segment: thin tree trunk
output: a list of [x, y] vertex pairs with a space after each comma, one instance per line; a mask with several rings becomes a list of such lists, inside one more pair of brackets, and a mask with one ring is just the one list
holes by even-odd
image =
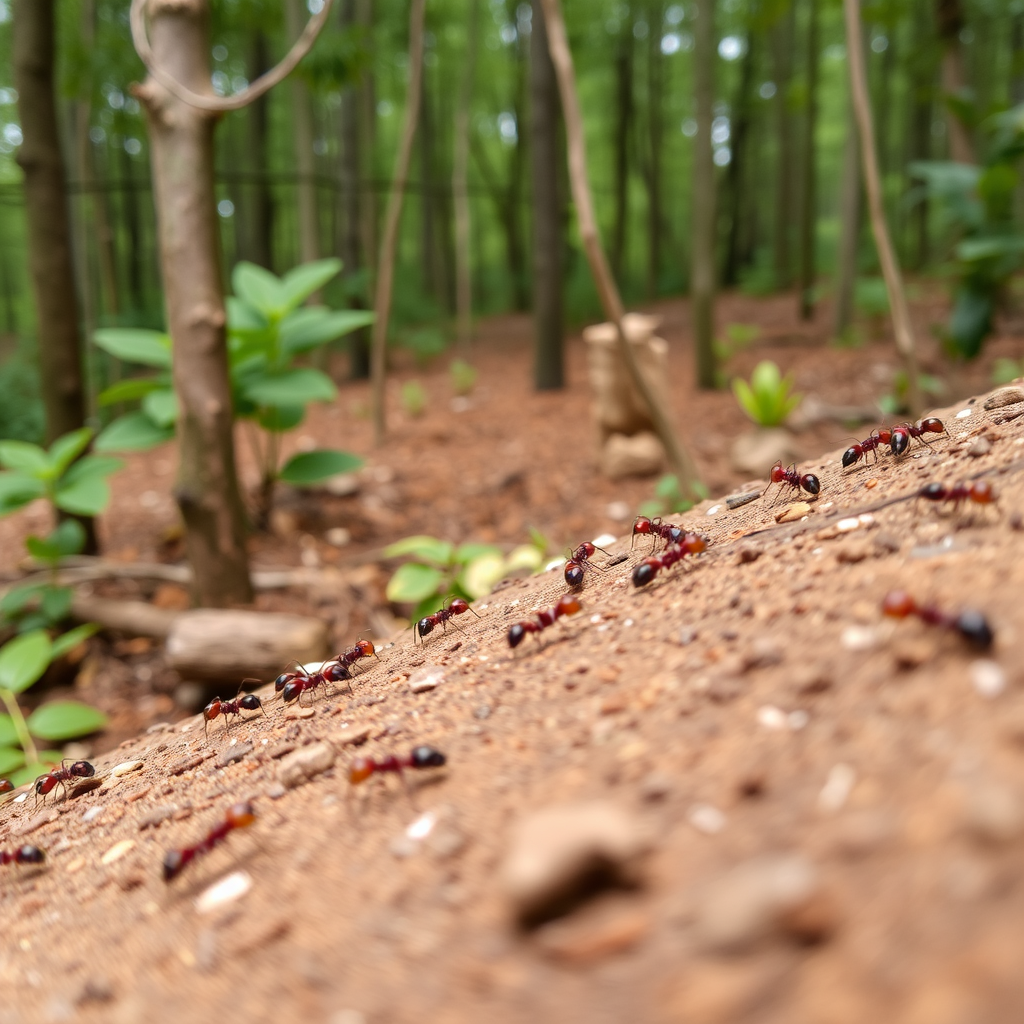
[[[633, 116], [633, 50], [632, 19], [625, 18], [618, 40], [615, 61], [616, 106], [614, 136], [614, 184], [615, 208], [610, 257], [613, 275], [621, 281], [626, 257], [627, 228], [628, 224], [629, 149], [630, 133]], [[542, 16], [538, 11], [534, 18], [535, 25]]]
[[[361, 175], [372, 184], [377, 180], [376, 145], [376, 90], [372, 64], [364, 70], [359, 100], [359, 120], [363, 150], [360, 168]], [[360, 199], [363, 258], [367, 267], [376, 267], [378, 262], [378, 240], [379, 220], [377, 195], [373, 187], [368, 187]], [[371, 36], [373, 29], [373, 0], [356, 0], [356, 16], [359, 24], [365, 27], [367, 37]]]
[[[244, 185], [247, 197], [241, 211], [247, 222], [241, 234], [242, 247], [240, 257], [270, 270], [274, 268], [272, 239], [273, 235], [274, 207], [273, 197], [267, 177], [269, 153], [268, 149], [269, 95], [262, 95], [251, 104], [246, 112], [244, 129], [246, 161], [252, 177], [250, 182]], [[251, 80], [255, 80], [270, 68], [267, 37], [260, 29], [255, 29], [250, 39], [249, 67]]]
[[698, 0], [694, 52], [694, 74], [697, 132], [694, 140], [692, 210], [692, 239], [691, 304], [698, 387], [709, 390], [715, 387], [714, 324], [716, 218], [715, 213], [715, 171], [711, 136], [714, 98], [714, 63], [716, 56], [714, 17], [714, 0]]
[[949, 103], [948, 99], [962, 99], [968, 87], [960, 35], [965, 23], [961, 0], [935, 0], [935, 12], [939, 40], [942, 47], [941, 74], [941, 86], [946, 98], [946, 118], [949, 140], [950, 159], [957, 162], [975, 164], [977, 160], [972, 132]]
[[739, 280], [739, 272], [744, 260], [744, 240], [750, 236], [744, 212], [748, 206], [746, 186], [748, 155], [750, 145], [754, 80], [758, 34], [754, 29], [747, 33], [747, 51], [743, 58], [731, 134], [731, 159], [727, 169], [726, 188], [730, 211], [722, 278], [723, 286], [735, 286]]
[[510, 271], [513, 280], [515, 309], [526, 310], [530, 308], [526, 246], [523, 236], [522, 209], [522, 198], [524, 189], [526, 149], [523, 138], [523, 128], [526, 123], [525, 106], [527, 56], [524, 51], [522, 39], [517, 38], [516, 47], [515, 89], [513, 97], [513, 110], [517, 132], [515, 144], [511, 148], [511, 154], [506, 216], [509, 243]]
[[[318, 231], [315, 155], [313, 149], [315, 131], [311, 98], [305, 82], [294, 74], [291, 81], [293, 129], [296, 163], [300, 263], [308, 263], [320, 258], [320, 250]], [[290, 40], [296, 39], [304, 28], [306, 4], [301, 0], [287, 0], [285, 7], [288, 34]], [[317, 304], [322, 300], [318, 291], [307, 299], [309, 304]]]
[[[213, 134], [216, 117], [179, 100], [151, 76], [135, 90], [147, 112], [167, 319], [174, 350], [173, 378], [180, 408], [178, 431], [180, 463], [174, 492], [185, 522], [187, 548], [194, 575], [195, 595], [200, 605], [221, 606], [252, 601], [245, 538], [245, 517], [237, 480], [225, 330], [225, 317], [213, 172]], [[211, 95], [207, 0], [149, 0], [150, 40], [157, 63], [195, 93]]]
[[409, 57], [405, 115], [405, 121], [396, 158], [385, 216], [385, 222], [379, 258], [374, 309], [376, 318], [374, 323], [371, 357], [372, 396], [375, 444], [379, 446], [383, 443], [386, 427], [385, 390], [387, 333], [390, 313], [395, 256], [399, 223], [419, 112], [423, 56], [424, 0], [411, 0], [409, 20]]
[[476, 52], [478, 41], [479, 0], [469, 0], [469, 20], [467, 48], [455, 115], [452, 186], [455, 226], [456, 299], [458, 344], [463, 353], [468, 353], [473, 337], [472, 298], [471, 233], [470, 208], [468, 193], [469, 135], [470, 131], [469, 110], [472, 93]]
[[806, 82], [807, 86], [805, 117], [802, 186], [800, 200], [800, 315], [803, 320], [812, 320], [814, 311], [815, 259], [815, 237], [817, 217], [816, 202], [816, 133], [818, 90], [818, 9], [817, 0], [811, 0], [808, 6]]
[[794, 29], [794, 0], [790, 0], [788, 8], [772, 31], [776, 92], [774, 101], [777, 130], [777, 165], [775, 207], [774, 253], [775, 282], [777, 290], [787, 288], [791, 282], [791, 254], [790, 235], [792, 222], [793, 174], [792, 116], [789, 109]]
[[624, 310], [619, 292], [610, 272], [601, 243], [594, 211], [587, 170], [585, 140], [572, 60], [559, 0], [542, 0], [551, 57], [555, 68], [566, 126], [570, 180], [580, 234], [597, 290], [606, 316], [616, 326], [618, 346], [634, 386], [646, 405], [683, 493], [697, 500], [700, 496], [700, 487], [695, 465], [676, 435], [667, 411], [663, 408], [641, 373], [632, 345], [627, 340], [622, 325]]
[[833, 337], [844, 340], [852, 326], [861, 216], [861, 186], [860, 155], [857, 134], [857, 123], [851, 102], [848, 109], [846, 138], [844, 147], [840, 202], [840, 234], [837, 257]]
[[908, 384], [908, 397], [911, 413], [916, 415], [922, 408], [913, 331], [899, 268], [888, 232], [882, 200], [870, 105], [866, 82], [859, 0], [844, 0], [845, 26], [847, 57], [851, 81], [851, 93], [859, 131], [865, 184], [872, 227], [888, 294], [897, 349], [903, 362]]
[[133, 309], [138, 313], [145, 309], [144, 276], [144, 250], [142, 242], [141, 214], [132, 158], [122, 146], [117, 149], [119, 159], [123, 194], [123, 212], [127, 237], [127, 267], [128, 289]]
[[431, 93], [428, 75], [424, 72], [421, 84], [418, 142], [421, 187], [420, 196], [421, 229], [420, 250], [423, 283], [425, 290], [437, 303], [440, 309], [444, 304], [444, 293], [441, 283], [442, 271], [437, 258], [437, 218], [434, 170], [434, 112], [431, 105]]
[[560, 113], [557, 81], [549, 50], [541, 0], [533, 0], [533, 10], [530, 61], [530, 127], [532, 186], [534, 345], [534, 383], [538, 390], [564, 388], [563, 254], [565, 243], [563, 213], [559, 185], [560, 145]]
[[660, 27], [663, 22], [663, 5], [656, 0], [648, 9], [647, 103], [649, 152], [648, 175], [648, 260], [646, 290], [648, 299], [653, 300], [657, 296], [660, 273], [660, 259], [662, 236], [662, 187], [663, 91], [663, 59], [660, 47], [661, 36]]

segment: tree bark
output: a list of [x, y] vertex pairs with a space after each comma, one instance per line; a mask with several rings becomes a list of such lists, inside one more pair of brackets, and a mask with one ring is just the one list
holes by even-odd
[[722, 280], [724, 286], [735, 286], [739, 281], [739, 271], [745, 261], [747, 246], [746, 241], [751, 235], [745, 212], [749, 206], [746, 185], [748, 158], [751, 140], [754, 79], [759, 33], [752, 29], [747, 34], [747, 49], [741, 69], [731, 134], [731, 157], [726, 176], [726, 188], [730, 213]]
[[396, 158], [387, 206], [377, 274], [371, 359], [372, 399], [375, 444], [379, 447], [383, 443], [386, 427], [385, 389], [386, 377], [386, 351], [398, 230], [420, 105], [425, 0], [411, 0], [409, 19], [409, 67], [406, 99], [405, 120]]
[[[626, 258], [627, 233], [629, 210], [628, 197], [629, 175], [629, 152], [630, 132], [633, 116], [633, 50], [632, 19], [625, 18], [619, 35], [615, 60], [616, 106], [614, 135], [614, 184], [615, 208], [610, 256], [612, 271], [617, 279], [621, 279]], [[534, 18], [535, 25], [542, 15], [536, 11]]]
[[973, 137], [969, 126], [965, 124], [948, 102], [949, 98], [962, 98], [969, 87], [964, 62], [960, 36], [965, 22], [961, 0], [935, 0], [935, 11], [938, 35], [942, 50], [941, 70], [940, 74], [943, 93], [947, 96], [946, 113], [950, 159], [957, 162], [975, 164], [977, 160]]
[[[225, 317], [213, 172], [213, 136], [215, 117], [176, 98], [152, 76], [134, 90], [145, 106], [148, 122], [167, 319], [174, 350], [173, 377], [180, 408], [178, 431], [180, 463], [174, 492], [185, 522], [188, 554], [195, 576], [195, 595], [200, 605], [219, 606], [252, 601], [245, 539], [245, 517], [236, 475], [231, 398], [226, 348]], [[160, 66], [193, 92], [212, 95], [209, 66], [208, 7], [206, 0], [150, 0], [148, 7], [152, 48]]]
[[470, 124], [469, 111], [472, 94], [476, 52], [478, 42], [479, 0], [469, 0], [469, 22], [466, 55], [456, 108], [453, 143], [453, 161], [452, 188], [455, 222], [456, 308], [458, 346], [462, 352], [468, 353], [473, 338], [472, 297], [471, 233], [470, 208], [468, 193], [468, 171]]
[[790, 0], [788, 8], [772, 31], [773, 55], [776, 91], [774, 101], [777, 130], [777, 165], [775, 207], [774, 253], [775, 281], [776, 289], [785, 289], [791, 284], [791, 237], [793, 185], [792, 116], [789, 109], [794, 29], [794, 0]]
[[16, 159], [23, 171], [30, 274], [36, 310], [41, 386], [46, 416], [46, 438], [48, 443], [84, 424], [86, 405], [83, 378], [70, 219], [67, 205], [64, 164], [61, 153], [54, 84], [55, 35], [54, 0], [16, 0], [13, 11], [12, 61], [23, 140]]
[[711, 134], [712, 129], [714, 94], [714, 63], [716, 56], [714, 17], [714, 0], [698, 0], [694, 52], [694, 75], [697, 130], [694, 143], [692, 201], [691, 207], [692, 235], [691, 306], [698, 386], [703, 389], [715, 388], [714, 323], [716, 224], [715, 172]]
[[847, 56], [851, 82], [851, 95], [859, 131], [865, 186], [873, 232], [888, 294], [897, 349], [903, 362], [908, 384], [908, 397], [911, 414], [916, 415], [922, 408], [913, 331], [899, 268], [889, 235], [883, 205], [865, 71], [859, 0], [844, 0], [845, 27]]
[[846, 338], [852, 324], [861, 218], [861, 186], [860, 155], [857, 134], [857, 123], [851, 102], [848, 109], [846, 138], [844, 147], [840, 202], [840, 235], [837, 256], [833, 337], [839, 339]]
[[534, 349], [534, 383], [538, 390], [558, 389], [564, 387], [563, 255], [565, 245], [563, 212], [559, 186], [560, 142], [560, 108], [557, 83], [549, 49], [541, 0], [533, 0], [533, 10], [530, 57], [530, 127], [532, 186]]
[[799, 277], [800, 297], [799, 310], [801, 319], [807, 321], [813, 319], [814, 307], [815, 261], [815, 237], [817, 217], [816, 200], [816, 132], [818, 92], [818, 0], [810, 0], [808, 7], [806, 66], [807, 89], [805, 115], [802, 186], [800, 198], [800, 256]]

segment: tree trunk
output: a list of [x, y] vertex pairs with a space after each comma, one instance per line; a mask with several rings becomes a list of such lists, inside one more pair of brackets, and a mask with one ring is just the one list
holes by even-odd
[[703, 389], [715, 388], [714, 317], [716, 227], [715, 208], [715, 171], [711, 136], [714, 98], [714, 62], [716, 58], [716, 46], [714, 20], [714, 0], [697, 0], [697, 16], [695, 29], [694, 76], [697, 131], [694, 142], [692, 201], [692, 238], [691, 303], [698, 386]]
[[958, 115], [949, 102], [950, 99], [963, 99], [969, 89], [960, 38], [965, 22], [961, 0], [935, 0], [935, 11], [938, 35], [942, 51], [941, 70], [940, 74], [942, 90], [946, 97], [946, 118], [949, 140], [949, 151], [950, 159], [957, 162], [975, 164], [977, 160], [971, 129]]
[[132, 158], [121, 145], [117, 150], [120, 167], [123, 201], [122, 210], [127, 236], [127, 270], [128, 288], [132, 309], [137, 312], [145, 310], [144, 263], [144, 250], [142, 240], [141, 214]]
[[469, 21], [467, 49], [455, 114], [452, 185], [455, 225], [456, 302], [458, 344], [461, 351], [468, 353], [473, 337], [472, 300], [471, 229], [468, 189], [469, 136], [470, 132], [469, 111], [472, 94], [476, 52], [478, 41], [479, 0], [469, 0]]
[[[243, 185], [246, 197], [240, 212], [246, 223], [240, 234], [240, 257], [270, 270], [274, 268], [272, 239], [273, 235], [274, 209], [273, 197], [267, 177], [268, 167], [268, 151], [269, 95], [262, 95], [252, 102], [245, 115], [244, 134], [245, 157], [252, 180]], [[254, 29], [250, 41], [249, 68], [250, 80], [255, 80], [270, 68], [267, 37], [260, 29]]]
[[418, 132], [420, 176], [421, 185], [420, 198], [421, 227], [420, 252], [424, 290], [437, 302], [439, 308], [443, 308], [445, 304], [442, 281], [443, 273], [438, 256], [437, 234], [438, 226], [435, 168], [434, 112], [432, 108], [429, 76], [424, 74], [421, 89]]
[[660, 257], [662, 237], [662, 157], [663, 121], [663, 58], [660, 47], [661, 35], [660, 27], [663, 22], [663, 5], [656, 0], [648, 9], [647, 103], [649, 152], [648, 159], [648, 259], [646, 289], [648, 299], [653, 301], [657, 296], [660, 273]]
[[[313, 148], [315, 131], [311, 98], [305, 82], [294, 73], [291, 78], [293, 133], [296, 161], [299, 240], [300, 263], [312, 262], [320, 258], [318, 230], [315, 154]], [[286, 0], [285, 9], [289, 40], [294, 41], [302, 31], [305, 23], [305, 3], [301, 0]], [[310, 296], [307, 303], [320, 304], [321, 297], [318, 291]]]
[[789, 108], [794, 36], [794, 0], [790, 0], [789, 6], [772, 31], [773, 55], [776, 91], [774, 101], [777, 130], [777, 163], [775, 209], [774, 252], [775, 283], [777, 289], [785, 289], [791, 284], [791, 238], [793, 185], [792, 116]]
[[[196, 601], [207, 607], [252, 601], [245, 538], [245, 517], [236, 474], [231, 397], [226, 349], [225, 316], [213, 171], [213, 132], [217, 118], [176, 98], [151, 75], [135, 91], [145, 106], [148, 121], [161, 262], [168, 324], [174, 351], [173, 378], [180, 409], [178, 429], [180, 463], [174, 492], [185, 523], [188, 554], [194, 572]], [[207, 0], [149, 0], [150, 38], [157, 63], [195, 93], [211, 95]]]
[[844, 147], [840, 202], [840, 235], [837, 256], [833, 337], [839, 339], [845, 339], [852, 325], [861, 217], [861, 186], [860, 155], [857, 134], [857, 124], [851, 103], [848, 108], [846, 137]]
[[538, 390], [564, 388], [563, 255], [565, 243], [563, 213], [559, 185], [560, 145], [560, 108], [557, 83], [549, 49], [541, 0], [533, 0], [533, 10], [530, 57], [530, 126], [532, 189], [534, 342], [534, 383]]
[[526, 310], [530, 308], [526, 246], [523, 236], [522, 199], [524, 189], [526, 148], [523, 139], [523, 129], [526, 124], [525, 107], [527, 56], [521, 39], [517, 37], [516, 48], [515, 89], [513, 97], [513, 110], [517, 132], [515, 143], [511, 148], [508, 191], [505, 216], [509, 243], [510, 272], [513, 280], [515, 309]]
[[814, 311], [816, 207], [816, 135], [818, 75], [818, 9], [817, 0], [810, 0], [808, 7], [806, 80], [807, 86], [805, 116], [802, 185], [800, 200], [800, 264], [799, 275], [800, 297], [800, 316], [803, 321], [812, 320]]
[[387, 206], [378, 268], [374, 309], [376, 318], [373, 327], [371, 359], [372, 395], [375, 445], [379, 446], [383, 443], [386, 427], [385, 389], [387, 336], [392, 294], [394, 266], [399, 224], [420, 106], [425, 0], [411, 0], [409, 19], [409, 57], [405, 115], [405, 121], [396, 157]]
[[723, 286], [735, 286], [739, 280], [739, 272], [745, 258], [745, 239], [751, 236], [745, 212], [749, 205], [746, 187], [748, 155], [752, 125], [752, 110], [758, 37], [757, 30], [750, 30], [747, 35], [747, 49], [741, 69], [731, 133], [731, 159], [727, 169], [726, 189], [730, 211], [722, 278]]
[[30, 273], [37, 316], [41, 388], [46, 415], [46, 442], [84, 425], [85, 401], [71, 235], [63, 160], [61, 154], [54, 84], [55, 32], [53, 0], [16, 0], [14, 7], [12, 61], [23, 140], [16, 159], [23, 172]]
[[[615, 209], [610, 252], [610, 260], [613, 273], [617, 279], [621, 280], [626, 257], [628, 217], [629, 151], [630, 132], [633, 116], [633, 50], [632, 19], [625, 18], [619, 35], [615, 60], [616, 106], [614, 136], [614, 183]], [[541, 16], [535, 8], [534, 21], [535, 26]]]

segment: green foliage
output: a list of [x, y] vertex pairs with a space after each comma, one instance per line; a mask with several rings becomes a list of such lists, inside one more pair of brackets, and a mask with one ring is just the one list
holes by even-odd
[[455, 358], [449, 368], [453, 392], [459, 396], [465, 396], [471, 393], [475, 385], [478, 375], [478, 371], [466, 361], [460, 358]]
[[425, 366], [434, 358], [440, 355], [448, 348], [450, 340], [444, 331], [437, 327], [420, 327], [403, 332], [400, 337], [400, 345], [413, 353], [418, 366]]
[[884, 277], [865, 277], [856, 279], [854, 286], [854, 303], [859, 312], [866, 316], [873, 317], [884, 317], [889, 311], [889, 299]]
[[34, 364], [19, 352], [7, 359], [0, 367], [0, 438], [13, 439], [37, 443], [43, 440], [45, 428], [45, 414], [39, 391], [39, 373]]
[[290, 458], [281, 469], [278, 476], [280, 480], [295, 486], [314, 484], [336, 475], [353, 472], [362, 466], [364, 460], [349, 453], [335, 450], [322, 449], [297, 454]]
[[[908, 376], [904, 370], [898, 370], [894, 375], [892, 392], [882, 396], [878, 400], [878, 406], [888, 417], [909, 412], [908, 398], [909, 392]], [[947, 390], [945, 383], [940, 379], [929, 374], [919, 373], [918, 378], [918, 385], [922, 393], [935, 398], [942, 396]]]
[[800, 403], [802, 396], [792, 392], [794, 380], [791, 374], [783, 378], [777, 365], [773, 361], [763, 360], [755, 367], [749, 384], [740, 378], [734, 378], [732, 382], [733, 391], [741, 407], [751, 420], [763, 428], [782, 424]]
[[718, 368], [716, 372], [716, 386], [722, 388], [726, 386], [727, 378], [721, 367], [739, 352], [747, 348], [757, 340], [761, 333], [760, 325], [737, 323], [731, 323], [726, 326], [724, 337], [717, 338], [712, 342]]
[[992, 372], [992, 384], [997, 385], [1004, 385], [1024, 375], [1024, 361], [1018, 361], [1008, 358], [1002, 357], [995, 360]]
[[401, 388], [400, 399], [403, 410], [411, 417], [420, 417], [424, 412], [427, 405], [427, 393], [419, 381], [411, 380], [403, 383]]
[[[674, 474], [666, 474], [660, 478], [655, 486], [654, 497], [641, 504], [637, 513], [651, 518], [676, 513], [683, 513], [690, 510], [696, 503], [683, 493], [678, 477]], [[699, 500], [704, 500], [710, 495], [704, 484], [699, 482], [694, 485]]]
[[548, 542], [539, 533], [531, 530], [531, 543], [518, 546], [506, 557], [498, 546], [481, 543], [468, 543], [458, 546], [431, 536], [421, 535], [404, 538], [385, 549], [384, 556], [388, 558], [411, 557], [412, 561], [402, 564], [388, 582], [386, 597], [395, 604], [414, 605], [410, 618], [413, 622], [437, 610], [448, 597], [460, 597], [471, 601], [489, 594], [496, 583], [510, 572], [525, 568], [534, 573], [541, 568]]

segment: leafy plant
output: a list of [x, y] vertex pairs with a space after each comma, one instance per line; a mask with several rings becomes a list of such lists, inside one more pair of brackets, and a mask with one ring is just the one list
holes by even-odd
[[[899, 370], [894, 374], [893, 383], [893, 392], [879, 397], [877, 405], [888, 416], [909, 412], [908, 397], [909, 392], [907, 376], [905, 370]], [[934, 397], [938, 397], [944, 394], [947, 389], [945, 384], [941, 379], [929, 374], [919, 373], [918, 378], [918, 384], [922, 393]]]
[[428, 364], [430, 360], [444, 352], [449, 344], [449, 339], [443, 331], [436, 327], [422, 327], [404, 332], [401, 336], [401, 346], [409, 350], [414, 354], [417, 365], [422, 367]]
[[1024, 361], [1018, 361], [1003, 357], [995, 360], [992, 371], [992, 381], [994, 385], [1000, 385], [1007, 384], [1024, 375]]
[[[655, 517], [688, 511], [696, 504], [682, 492], [678, 477], [674, 474], [666, 474], [660, 478], [655, 487], [654, 498], [641, 504], [637, 514], [654, 518]], [[706, 499], [710, 494], [703, 483], [698, 482], [693, 485], [700, 500]]]
[[[235, 294], [227, 299], [229, 368], [235, 417], [247, 421], [261, 477], [256, 516], [262, 524], [269, 513], [275, 484], [279, 479], [295, 485], [308, 485], [360, 467], [364, 461], [352, 453], [331, 449], [299, 453], [280, 465], [281, 435], [301, 425], [311, 401], [330, 402], [337, 397], [335, 385], [323, 371], [296, 364], [303, 356], [373, 322], [372, 312], [303, 306], [303, 301], [337, 275], [343, 265], [335, 258], [300, 265], [281, 278], [252, 263], [241, 262], [235, 266], [231, 280]], [[92, 339], [99, 348], [125, 361], [155, 368], [157, 375], [118, 381], [99, 395], [101, 406], [138, 400], [140, 408], [113, 421], [97, 438], [96, 447], [100, 451], [145, 450], [172, 438], [178, 417], [177, 399], [172, 386], [172, 344], [166, 332], [114, 328], [95, 331]]]
[[61, 751], [39, 749], [36, 742], [59, 743], [95, 732], [105, 727], [108, 718], [97, 709], [73, 700], [52, 701], [41, 706], [25, 718], [16, 697], [38, 681], [52, 662], [73, 649], [96, 631], [94, 624], [86, 624], [68, 632], [52, 641], [46, 631], [37, 629], [14, 638], [0, 648], [0, 699], [7, 713], [0, 713], [0, 775], [10, 778], [13, 785], [18, 786], [46, 772], [61, 759]]
[[411, 617], [412, 622], [437, 610], [446, 598], [456, 596], [474, 600], [488, 594], [498, 581], [515, 569], [526, 568], [533, 572], [541, 568], [546, 547], [544, 538], [532, 531], [531, 543], [518, 546], [506, 557], [498, 546], [480, 543], [469, 543], [457, 546], [450, 542], [424, 535], [409, 537], [390, 545], [383, 553], [388, 559], [409, 556], [413, 559], [401, 565], [389, 581], [386, 590], [387, 599], [397, 604], [415, 605]]
[[419, 381], [411, 380], [403, 383], [401, 388], [400, 399], [403, 410], [411, 417], [419, 417], [424, 413], [427, 403], [427, 393]]
[[794, 381], [792, 375], [782, 376], [777, 365], [773, 361], [763, 360], [755, 367], [749, 384], [741, 378], [734, 378], [732, 382], [733, 391], [742, 409], [758, 426], [769, 427], [782, 424], [800, 403], [802, 396], [792, 392]]
[[466, 361], [460, 358], [456, 358], [451, 363], [449, 369], [453, 391], [457, 396], [465, 396], [470, 394], [474, 387], [478, 376], [477, 370]]
[[[82, 455], [93, 436], [91, 428], [81, 428], [57, 439], [47, 450], [26, 441], [0, 441], [0, 463], [6, 471], [0, 473], [0, 517], [7, 515], [42, 497], [50, 503], [56, 519], [60, 512], [86, 516], [97, 515], [107, 506], [110, 494], [107, 477], [122, 466], [122, 461], [108, 456]], [[84, 528], [75, 519], [64, 519], [45, 537], [29, 536], [26, 541], [27, 553], [52, 571], [50, 582], [34, 582], [13, 587], [0, 600], [0, 614], [9, 621], [17, 621], [22, 632], [55, 625], [65, 619], [70, 609], [72, 590], [56, 585], [56, 572], [61, 559], [82, 552], [86, 540]]]

